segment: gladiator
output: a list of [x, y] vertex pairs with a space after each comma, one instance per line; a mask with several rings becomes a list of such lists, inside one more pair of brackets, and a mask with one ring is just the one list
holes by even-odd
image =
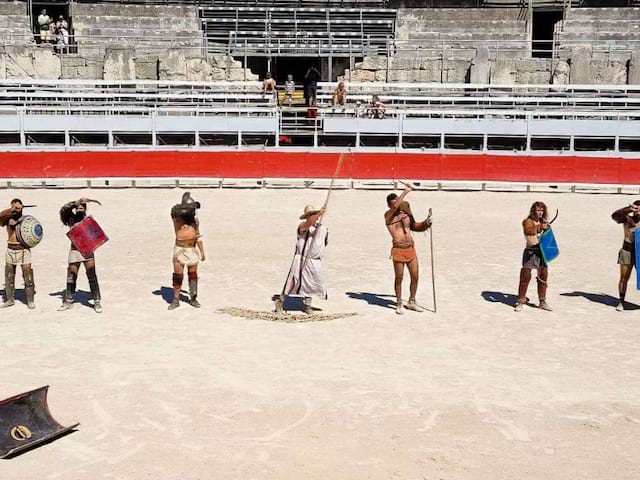
[[296, 233], [296, 245], [293, 260], [281, 295], [275, 299], [276, 313], [282, 313], [286, 296], [303, 298], [303, 312], [310, 315], [313, 311], [312, 302], [313, 297], [327, 299], [327, 290], [322, 268], [322, 259], [325, 249], [328, 244], [328, 229], [319, 221], [325, 212], [325, 208], [317, 209], [311, 205], [307, 205], [299, 219], [304, 221], [298, 225]]
[[31, 250], [20, 243], [17, 237], [16, 230], [23, 216], [23, 203], [18, 199], [13, 199], [10, 204], [10, 208], [4, 210], [0, 212], [0, 226], [6, 226], [8, 235], [8, 243], [5, 258], [5, 301], [0, 308], [12, 307], [15, 303], [15, 280], [17, 265], [21, 265], [24, 282], [27, 305], [29, 309], [35, 309], [35, 290], [33, 270], [31, 265], [32, 259]]
[[197, 309], [201, 306], [197, 299], [198, 291], [198, 265], [200, 261], [205, 261], [205, 254], [199, 228], [199, 222], [196, 216], [196, 210], [200, 208], [200, 203], [193, 200], [188, 192], [183, 195], [180, 205], [176, 204], [171, 210], [171, 216], [173, 221], [176, 238], [173, 254], [173, 263], [174, 271], [172, 279], [173, 291], [173, 300], [167, 309], [172, 310], [180, 306], [180, 293], [184, 277], [184, 268], [186, 265], [189, 285], [190, 304]]
[[618, 285], [619, 301], [616, 307], [616, 311], [623, 311], [625, 306], [625, 298], [627, 289], [627, 285], [634, 267], [638, 268], [635, 261], [635, 252], [634, 229], [640, 227], [640, 199], [632, 204], [617, 210], [612, 215], [612, 219], [617, 223], [623, 225], [624, 237], [623, 244], [618, 254], [618, 263], [620, 267], [620, 276]]
[[394, 193], [388, 195], [386, 200], [389, 208], [384, 214], [385, 224], [392, 238], [391, 258], [393, 263], [395, 278], [394, 287], [397, 301], [396, 306], [396, 314], [403, 314], [402, 287], [404, 270], [406, 265], [410, 275], [410, 298], [404, 308], [417, 312], [424, 311], [416, 302], [416, 296], [419, 279], [419, 268], [418, 259], [412, 232], [422, 232], [428, 230], [432, 224], [432, 219], [428, 218], [421, 222], [416, 222], [411, 210], [410, 204], [403, 199], [414, 189], [407, 185], [404, 191], [399, 197]]
[[[93, 302], [93, 308], [96, 313], [102, 313], [101, 295], [96, 271], [95, 256], [93, 252], [85, 257], [80, 252], [72, 242], [71, 244], [68, 256], [68, 263], [66, 283], [66, 288], [63, 295], [63, 302], [57, 311], [63, 311], [71, 309], [74, 304], [77, 278], [81, 265], [84, 265]], [[85, 219], [87, 214], [87, 203], [92, 202], [100, 204], [98, 201], [85, 198], [81, 198], [78, 200], [70, 202], [62, 206], [59, 213], [61, 222], [70, 228]]]
[[539, 243], [539, 238], [542, 233], [549, 228], [547, 206], [542, 202], [534, 202], [530, 209], [529, 215], [522, 221], [522, 225], [526, 244], [523, 252], [522, 265], [519, 282], [518, 297], [514, 310], [520, 312], [528, 300], [526, 296], [528, 287], [532, 274], [532, 270], [537, 270], [537, 288], [539, 300], [539, 308], [548, 311], [552, 311], [546, 300], [548, 272], [548, 267], [543, 257]]

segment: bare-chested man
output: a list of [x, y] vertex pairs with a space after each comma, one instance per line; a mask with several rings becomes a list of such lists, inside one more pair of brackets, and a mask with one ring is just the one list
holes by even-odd
[[620, 266], [620, 277], [618, 286], [619, 296], [619, 302], [615, 309], [618, 311], [623, 311], [628, 282], [635, 265], [635, 252], [634, 229], [640, 227], [640, 200], [636, 200], [633, 204], [615, 211], [612, 215], [612, 219], [623, 226], [624, 232], [624, 240], [622, 248], [619, 250], [618, 263]]
[[0, 212], [0, 226], [7, 226], [8, 242], [5, 260], [5, 301], [0, 308], [5, 308], [15, 305], [15, 278], [17, 266], [21, 265], [24, 282], [28, 309], [34, 309], [35, 305], [34, 301], [35, 291], [33, 272], [31, 264], [31, 251], [20, 243], [17, 238], [16, 231], [17, 226], [22, 216], [23, 204], [20, 199], [13, 199], [10, 204], [10, 208]]
[[176, 238], [173, 259], [174, 272], [172, 280], [173, 286], [173, 300], [167, 309], [172, 310], [179, 307], [181, 289], [184, 276], [184, 267], [187, 266], [189, 283], [190, 304], [197, 308], [201, 306], [197, 299], [198, 276], [196, 271], [200, 260], [205, 261], [205, 256], [202, 239], [200, 240], [199, 222], [196, 216], [196, 209], [200, 208], [200, 203], [193, 200], [188, 192], [183, 195], [181, 203], [174, 206], [171, 211], [171, 215], [174, 225]]
[[523, 254], [522, 267], [520, 273], [520, 277], [518, 293], [518, 299], [516, 304], [514, 310], [518, 312], [522, 310], [523, 305], [527, 303], [526, 293], [531, 279], [531, 270], [537, 269], [537, 280], [539, 303], [539, 308], [548, 311], [552, 310], [546, 301], [546, 297], [548, 273], [548, 267], [543, 258], [539, 243], [539, 237], [543, 232], [549, 228], [546, 205], [542, 202], [534, 202], [531, 207], [528, 217], [524, 219], [522, 223], [526, 244]]
[[395, 276], [395, 292], [397, 300], [396, 314], [403, 314], [402, 289], [403, 273], [406, 264], [410, 275], [410, 296], [406, 308], [420, 313], [423, 309], [416, 304], [416, 295], [419, 277], [418, 259], [411, 231], [426, 231], [432, 224], [430, 217], [422, 222], [416, 222], [411, 212], [409, 204], [403, 200], [413, 189], [408, 185], [399, 197], [394, 193], [387, 196], [387, 202], [389, 209], [384, 215], [386, 227], [391, 235], [393, 244], [391, 252], [391, 257], [393, 261]]

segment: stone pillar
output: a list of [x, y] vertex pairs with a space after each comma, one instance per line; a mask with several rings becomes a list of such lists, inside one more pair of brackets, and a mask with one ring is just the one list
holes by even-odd
[[475, 84], [486, 84], [490, 83], [490, 72], [491, 70], [489, 50], [487, 46], [481, 46], [476, 49], [475, 56], [471, 63], [470, 72], [470, 83]]
[[135, 61], [134, 63], [135, 54], [133, 50], [119, 47], [114, 48], [109, 48], [105, 51], [103, 76], [104, 80], [135, 80], [136, 74]]
[[640, 50], [636, 50], [632, 52], [631, 59], [629, 63], [628, 80], [628, 84], [633, 85], [640, 85]]
[[592, 54], [592, 49], [588, 46], [581, 46], [572, 50], [570, 62], [570, 82], [573, 84], [593, 84], [594, 82], [593, 74], [591, 66]]

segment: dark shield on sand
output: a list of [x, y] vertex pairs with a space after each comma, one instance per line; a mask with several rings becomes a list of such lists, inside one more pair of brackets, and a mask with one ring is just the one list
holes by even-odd
[[55, 421], [51, 415], [47, 403], [47, 397], [48, 385], [37, 389], [14, 396], [0, 402], [0, 459], [9, 458], [47, 442], [67, 433], [79, 425], [78, 423], [68, 427], [64, 427]]

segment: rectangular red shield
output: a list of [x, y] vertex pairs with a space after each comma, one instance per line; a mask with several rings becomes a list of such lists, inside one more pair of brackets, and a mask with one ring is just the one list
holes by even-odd
[[80, 253], [85, 257], [89, 255], [102, 245], [108, 241], [108, 238], [104, 232], [92, 216], [88, 216], [80, 222], [74, 225], [67, 233], [68, 237]]

